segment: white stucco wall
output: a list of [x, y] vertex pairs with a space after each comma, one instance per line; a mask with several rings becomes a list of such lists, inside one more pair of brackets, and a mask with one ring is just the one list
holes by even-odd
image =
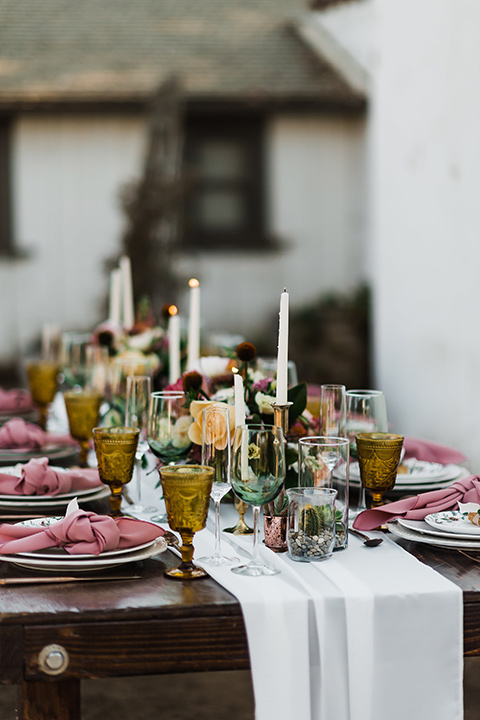
[[389, 417], [396, 430], [433, 439], [459, 447], [470, 457], [472, 471], [480, 471], [480, 324], [479, 320], [480, 214], [480, 137], [479, 133], [480, 95], [476, 90], [480, 56], [478, 37], [480, 5], [472, 0], [375, 0], [379, 62], [374, 78], [372, 137], [373, 141], [372, 210], [375, 244], [375, 336], [377, 383], [386, 393]]
[[297, 308], [331, 290], [350, 290], [365, 278], [364, 259], [365, 225], [365, 156], [365, 128], [363, 119], [315, 118], [286, 117], [272, 120], [267, 133], [267, 183], [270, 188], [269, 205], [269, 230], [286, 244], [284, 252], [193, 255], [182, 261], [182, 269], [188, 274], [196, 274], [202, 282], [202, 316], [205, 330], [228, 330], [245, 334], [252, 330], [257, 330], [278, 311], [280, 293], [285, 285], [288, 289], [292, 308]]
[[[101, 305], [108, 291], [103, 261], [118, 252], [122, 226], [118, 197], [120, 186], [139, 173], [144, 139], [141, 119], [79, 116], [75, 117], [34, 117], [22, 119], [15, 128], [13, 159], [16, 234], [18, 247], [30, 253], [26, 260], [0, 264], [0, 360], [10, 356], [13, 348], [20, 353], [46, 322], [56, 322], [64, 330], [90, 329], [102, 318]], [[351, 289], [363, 278], [364, 238], [364, 120], [358, 119], [280, 117], [268, 127], [266, 154], [270, 230], [286, 243], [284, 252], [190, 255], [178, 263], [187, 276], [198, 276], [202, 285], [202, 324], [206, 339], [210, 331], [229, 331], [247, 334], [278, 312], [279, 297], [284, 285], [290, 290], [292, 307], [298, 307], [328, 290]], [[186, 317], [188, 308], [186, 296], [179, 310]]]
[[103, 262], [119, 251], [122, 222], [118, 195], [121, 184], [137, 174], [143, 143], [142, 124], [140, 120], [118, 117], [32, 117], [27, 116], [18, 121], [14, 130], [12, 160], [15, 235], [18, 249], [27, 253], [27, 259], [0, 263], [0, 301], [2, 309], [0, 324], [0, 360], [12, 354], [12, 349], [20, 353], [46, 322], [56, 322], [64, 330], [89, 329], [103, 317], [101, 307], [107, 291]]

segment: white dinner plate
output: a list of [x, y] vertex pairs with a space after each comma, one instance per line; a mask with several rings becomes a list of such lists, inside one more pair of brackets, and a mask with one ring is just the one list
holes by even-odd
[[[66, 499], [70, 499], [74, 497], [79, 497], [97, 492], [105, 486], [99, 481], [97, 486], [78, 490], [73, 490], [66, 493], [60, 493], [53, 495], [24, 495], [0, 494], [0, 503], [7, 501], [16, 500], [21, 498], [25, 498], [29, 501], [37, 503], [50, 503], [52, 499], [59, 500]], [[0, 467], [0, 474], [6, 474], [20, 478], [25, 463], [18, 463], [13, 466]], [[70, 471], [70, 469], [57, 466], [50, 466], [55, 472], [64, 473]]]
[[8, 465], [14, 462], [27, 462], [33, 458], [46, 457], [50, 460], [60, 460], [68, 458], [74, 455], [78, 452], [77, 446], [71, 443], [66, 444], [55, 444], [45, 445], [43, 448], [35, 450], [15, 449], [0, 449], [0, 465]]
[[442, 538], [454, 538], [463, 540], [465, 539], [480, 540], [479, 534], [474, 532], [473, 534], [448, 532], [447, 533], [428, 524], [423, 520], [410, 520], [403, 518], [398, 518], [397, 522], [404, 527], [421, 533]]
[[458, 539], [452, 536], [446, 536], [431, 535], [408, 528], [394, 521], [387, 523], [388, 530], [395, 536], [408, 540], [447, 549], [447, 548], [480, 551], [480, 537], [478, 540], [470, 539]]
[[[395, 486], [391, 492], [425, 491], [439, 489], [449, 486], [453, 481], [469, 474], [465, 468], [452, 464], [441, 466], [444, 468], [441, 475], [435, 476], [426, 474], [423, 478], [415, 474], [398, 473]], [[360, 485], [360, 476], [358, 463], [352, 463], [350, 466], [350, 484], [355, 487]]]
[[83, 572], [106, 568], [144, 560], [164, 552], [168, 548], [167, 543], [163, 537], [159, 537], [142, 549], [134, 548], [127, 552], [113, 556], [87, 556], [89, 559], [75, 559], [67, 554], [61, 558], [29, 557], [20, 554], [0, 555], [0, 561], [9, 562], [21, 567], [53, 572], [63, 571], [74, 572]]
[[[64, 548], [53, 547], [30, 552], [25, 552], [17, 553], [18, 556], [27, 557], [42, 557], [48, 559], [53, 557], [66, 559], [65, 558], [82, 560], [100, 557], [91, 553], [70, 555]], [[35, 518], [16, 523], [19, 527], [41, 528], [48, 527], [64, 519], [64, 516], [55, 516], [57, 517]], [[155, 539], [134, 547], [117, 549], [109, 551], [105, 551], [100, 554], [102, 558], [115, 556], [141, 550], [155, 543]]]
[[430, 526], [447, 534], [477, 536], [480, 540], [480, 527], [475, 525], [469, 521], [465, 514], [458, 510], [444, 511], [430, 514], [425, 517], [425, 522]]
[[13, 509], [35, 509], [38, 511], [43, 510], [48, 507], [66, 507], [69, 501], [74, 497], [78, 497], [79, 504], [101, 499], [110, 496], [110, 489], [106, 486], [102, 486], [97, 489], [85, 491], [82, 495], [80, 492], [65, 495], [35, 496], [9, 496], [8, 500], [0, 499], [0, 508]]

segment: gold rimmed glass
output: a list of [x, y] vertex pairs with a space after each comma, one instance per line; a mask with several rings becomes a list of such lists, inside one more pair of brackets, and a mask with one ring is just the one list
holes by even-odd
[[48, 414], [49, 408], [55, 397], [58, 385], [58, 377], [60, 370], [60, 365], [54, 361], [44, 360], [32, 361], [26, 364], [26, 371], [30, 393], [33, 401], [39, 407], [39, 425], [45, 430], [47, 426]]
[[98, 425], [100, 409], [103, 397], [100, 393], [87, 391], [76, 391], [72, 390], [63, 393], [68, 418], [70, 434], [80, 444], [79, 461], [80, 466], [85, 467], [87, 466], [88, 453], [92, 436], [92, 430]]
[[356, 435], [357, 450], [362, 486], [370, 491], [372, 498], [372, 508], [383, 504], [383, 495], [394, 487], [396, 481], [398, 466], [400, 461], [404, 438], [403, 436], [391, 433], [371, 432], [373, 433], [360, 433]]
[[166, 507], [168, 522], [172, 530], [179, 532], [182, 538], [182, 544], [181, 549], [182, 561], [179, 567], [164, 571], [167, 577], [175, 579], [196, 579], [208, 576], [205, 570], [193, 564], [193, 535], [205, 527], [208, 511], [211, 490], [214, 477], [214, 468], [201, 465], [177, 465], [175, 466], [166, 466], [160, 469], [160, 473]]
[[124, 427], [95, 427], [93, 431], [94, 446], [97, 458], [99, 475], [102, 482], [110, 487], [111, 493], [110, 500], [111, 516], [121, 516], [122, 489], [132, 478], [140, 430], [136, 428]]

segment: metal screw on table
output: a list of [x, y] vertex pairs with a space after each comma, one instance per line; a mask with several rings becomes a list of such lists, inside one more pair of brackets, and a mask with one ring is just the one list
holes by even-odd
[[40, 669], [45, 673], [52, 676], [58, 675], [65, 671], [69, 664], [69, 654], [63, 646], [56, 644], [46, 645], [40, 652], [38, 660]]

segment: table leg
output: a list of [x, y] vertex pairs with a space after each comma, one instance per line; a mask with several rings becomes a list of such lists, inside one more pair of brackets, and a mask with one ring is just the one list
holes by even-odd
[[18, 720], [81, 720], [80, 699], [80, 679], [70, 679], [61, 681], [43, 681], [23, 682], [19, 688], [19, 707]]

